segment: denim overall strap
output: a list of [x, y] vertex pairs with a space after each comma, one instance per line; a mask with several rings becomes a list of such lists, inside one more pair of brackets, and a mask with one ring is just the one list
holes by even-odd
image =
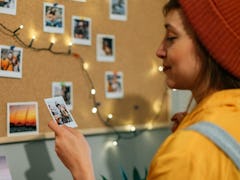
[[240, 144], [228, 133], [223, 129], [209, 122], [203, 121], [198, 123], [197, 123], [190, 126], [185, 129], [188, 130], [193, 130], [198, 132], [206, 137], [216, 144], [227, 156], [231, 159], [238, 169], [239, 171], [240, 169]]

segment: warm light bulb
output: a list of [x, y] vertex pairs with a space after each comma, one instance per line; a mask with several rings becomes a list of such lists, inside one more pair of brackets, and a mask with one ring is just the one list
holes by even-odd
[[158, 69], [160, 72], [163, 72], [163, 68], [164, 70], [163, 66], [159, 66]]
[[113, 115], [112, 114], [108, 114], [108, 119], [112, 119], [113, 117]]
[[21, 29], [23, 29], [23, 27], [25, 26], [21, 25], [13, 32], [14, 34]]
[[84, 63], [83, 66], [83, 67], [86, 71], [89, 67], [88, 63]]
[[172, 91], [177, 91], [177, 89], [172, 89]]
[[129, 125], [129, 129], [132, 133], [133, 132], [136, 130], [136, 127], [131, 125]]
[[95, 107], [92, 108], [92, 113], [96, 114], [95, 113], [97, 112], [97, 108]]
[[113, 146], [117, 146], [118, 144], [117, 140], [114, 140], [112, 143]]
[[96, 94], [96, 90], [95, 89], [91, 89], [91, 94], [94, 95]]

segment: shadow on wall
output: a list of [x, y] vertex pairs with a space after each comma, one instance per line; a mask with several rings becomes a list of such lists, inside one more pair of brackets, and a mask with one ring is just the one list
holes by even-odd
[[[121, 172], [121, 168], [125, 171], [130, 178], [132, 178], [132, 171], [134, 166], [139, 166], [147, 169], [150, 161], [151, 161], [153, 152], [159, 146], [158, 142], [154, 143], [158, 146], [149, 150], [148, 149], [144, 150], [143, 142], [138, 142], [144, 140], [143, 136], [141, 134], [140, 137], [136, 137], [132, 139], [125, 140], [121, 140], [118, 146], [111, 146], [110, 142], [108, 147], [106, 150], [107, 152], [106, 161], [109, 172], [110, 177], [106, 177], [107, 179], [122, 180], [123, 178]], [[149, 101], [140, 96], [134, 95], [128, 95], [121, 99], [114, 100], [113, 104], [111, 107], [111, 111], [114, 117], [111, 121], [114, 126], [130, 125], [143, 125], [147, 123], [151, 120], [157, 120], [160, 118], [160, 114], [156, 114], [153, 110], [153, 107]], [[141, 151], [143, 156], [142, 159], [146, 159], [140, 163], [142, 164], [135, 164], [139, 161], [135, 159], [140, 157]], [[110, 141], [108, 140], [112, 137], [106, 137], [106, 141]], [[147, 144], [149, 142], [144, 142]], [[144, 168], [143, 172], [144, 174]]]
[[119, 126], [131, 124], [133, 125], [140, 124], [144, 124], [155, 117], [156, 115], [153, 111], [153, 109], [151, 105], [147, 100], [140, 96], [134, 95], [124, 95], [126, 96], [122, 99], [114, 99], [111, 107], [110, 111], [113, 115], [113, 119], [111, 121], [115, 126]]
[[31, 142], [24, 145], [25, 151], [26, 149], [26, 154], [27, 154], [30, 167], [30, 169], [25, 172], [26, 179], [29, 180], [51, 180], [50, 176], [49, 178], [50, 171], [51, 173], [54, 169], [51, 160], [50, 162], [50, 157], [48, 153], [46, 145], [44, 141], [38, 141], [34, 142]]

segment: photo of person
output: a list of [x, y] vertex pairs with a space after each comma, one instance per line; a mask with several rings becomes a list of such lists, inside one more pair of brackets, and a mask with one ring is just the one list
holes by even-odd
[[38, 106], [37, 102], [16, 102], [14, 103], [7, 103], [7, 117], [8, 123], [7, 121], [8, 131], [8, 136], [15, 136], [29, 134], [37, 134], [38, 132]]
[[44, 32], [57, 33], [64, 33], [64, 6], [62, 5], [48, 3], [44, 3], [43, 14], [43, 22]]
[[64, 124], [68, 126], [69, 127], [77, 127], [77, 125], [71, 114], [68, 109], [66, 104], [62, 96], [57, 96], [59, 97], [48, 98], [44, 99], [49, 111], [51, 116], [52, 116], [53, 120], [57, 122], [59, 126]]
[[91, 18], [84, 18], [77, 16], [72, 16], [72, 40], [73, 44], [90, 45], [91, 45]]
[[21, 48], [6, 46], [0, 46], [0, 76], [4, 77], [21, 78], [22, 78], [22, 63], [23, 49]]
[[66, 104], [68, 109], [71, 110], [73, 109], [73, 91], [72, 82], [53, 82], [52, 85], [52, 97], [62, 96]]
[[106, 98], [123, 98], [124, 93], [123, 84], [123, 73], [121, 72], [116, 72], [109, 71], [105, 72], [105, 94]]
[[111, 35], [98, 34], [97, 37], [97, 44], [96, 42], [97, 48], [97, 61], [114, 62], [115, 58], [115, 36]]
[[127, 20], [127, 0], [110, 0], [109, 7], [110, 11], [109, 9], [110, 15], [110, 19], [115, 20], [120, 20], [124, 21]]
[[8, 14], [12, 15], [16, 15], [16, 8], [17, 0], [0, 0], [0, 13]]

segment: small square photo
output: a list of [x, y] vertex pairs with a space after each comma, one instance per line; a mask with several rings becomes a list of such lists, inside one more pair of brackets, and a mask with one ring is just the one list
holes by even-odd
[[127, 19], [127, 0], [110, 0], [109, 7], [110, 11], [109, 9], [110, 15], [110, 19], [115, 20], [126, 21]]
[[22, 135], [37, 134], [38, 132], [39, 127], [38, 126], [38, 106], [37, 102], [17, 102], [13, 103], [7, 103], [7, 116], [8, 136], [17, 136]]
[[68, 109], [71, 110], [73, 109], [73, 89], [72, 82], [53, 82], [52, 85], [52, 97], [62, 96], [66, 104]]
[[123, 84], [123, 73], [121, 72], [116, 72], [109, 71], [105, 72], [105, 94], [106, 98], [123, 98], [124, 93]]
[[14, 47], [0, 45], [0, 76], [4, 77], [21, 78], [22, 78], [22, 64], [23, 50], [22, 48]]
[[114, 35], [98, 34], [97, 37], [97, 44], [96, 42], [97, 48], [96, 46], [97, 52], [97, 61], [102, 62], [114, 62], [115, 60], [115, 37]]
[[91, 45], [91, 18], [75, 16], [72, 16], [72, 40], [73, 44], [90, 45]]
[[0, 0], [0, 13], [8, 14], [12, 15], [16, 15], [17, 0]]
[[63, 5], [48, 3], [44, 3], [43, 12], [43, 22], [44, 32], [55, 33], [64, 33], [64, 7]]
[[52, 116], [53, 120], [57, 122], [59, 126], [60, 125], [64, 125], [63, 124], [69, 127], [77, 127], [77, 125], [71, 114], [68, 109], [66, 104], [62, 96], [57, 96], [59, 97], [48, 98], [44, 99], [51, 116]]

